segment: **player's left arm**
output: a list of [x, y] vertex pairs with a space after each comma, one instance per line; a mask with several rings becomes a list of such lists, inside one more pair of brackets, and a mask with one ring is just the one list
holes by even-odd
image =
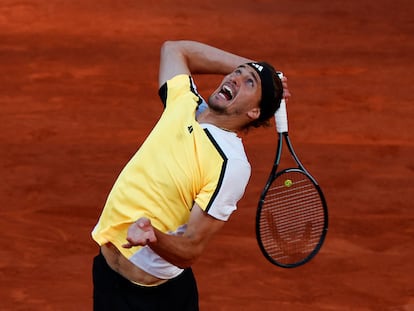
[[159, 255], [170, 263], [182, 268], [190, 267], [200, 256], [210, 240], [223, 226], [226, 222], [217, 219], [209, 215], [205, 212], [195, 203], [190, 214], [190, 218], [185, 232], [181, 235], [169, 235], [162, 232], [152, 226], [150, 220], [146, 218], [141, 218], [131, 225], [128, 231], [127, 243], [123, 246], [127, 248], [140, 245], [141, 246], [147, 245]]
[[163, 44], [161, 49], [159, 73], [159, 87], [161, 87], [166, 81], [179, 74], [227, 74], [233, 71], [238, 66], [252, 60], [200, 42], [185, 40], [180, 41], [168, 41]]

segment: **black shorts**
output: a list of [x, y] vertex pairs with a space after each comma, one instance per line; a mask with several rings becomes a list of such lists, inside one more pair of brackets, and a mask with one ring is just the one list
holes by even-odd
[[191, 269], [186, 269], [178, 276], [158, 286], [148, 287], [136, 285], [125, 278], [110, 268], [102, 254], [98, 254], [94, 259], [93, 266], [93, 280], [94, 288], [93, 293], [94, 307], [94, 311], [122, 311], [126, 310], [143, 311], [161, 311], [166, 310], [195, 311], [199, 311], [198, 300], [198, 292], [196, 282], [193, 273]]

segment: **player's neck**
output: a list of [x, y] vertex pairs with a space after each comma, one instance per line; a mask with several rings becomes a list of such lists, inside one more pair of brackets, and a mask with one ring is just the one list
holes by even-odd
[[228, 132], [232, 132], [236, 133], [239, 132], [239, 127], [234, 125], [231, 119], [226, 115], [221, 115], [215, 114], [210, 111], [208, 109], [204, 111], [197, 117], [197, 121], [200, 123], [204, 123], [211, 124], [223, 130]]

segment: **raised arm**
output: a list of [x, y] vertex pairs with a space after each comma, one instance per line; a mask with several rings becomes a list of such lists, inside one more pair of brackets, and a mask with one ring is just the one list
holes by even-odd
[[228, 74], [241, 64], [252, 61], [252, 60], [199, 42], [191, 41], [167, 41], [162, 45], [161, 52], [159, 74], [159, 85], [160, 87], [169, 79], [179, 74]]

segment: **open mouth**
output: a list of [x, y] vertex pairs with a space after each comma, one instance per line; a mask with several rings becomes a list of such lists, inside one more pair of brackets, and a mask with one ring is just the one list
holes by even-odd
[[226, 100], [230, 100], [233, 99], [233, 93], [232, 89], [228, 86], [227, 85], [223, 85], [223, 86], [220, 91], [220, 93]]

